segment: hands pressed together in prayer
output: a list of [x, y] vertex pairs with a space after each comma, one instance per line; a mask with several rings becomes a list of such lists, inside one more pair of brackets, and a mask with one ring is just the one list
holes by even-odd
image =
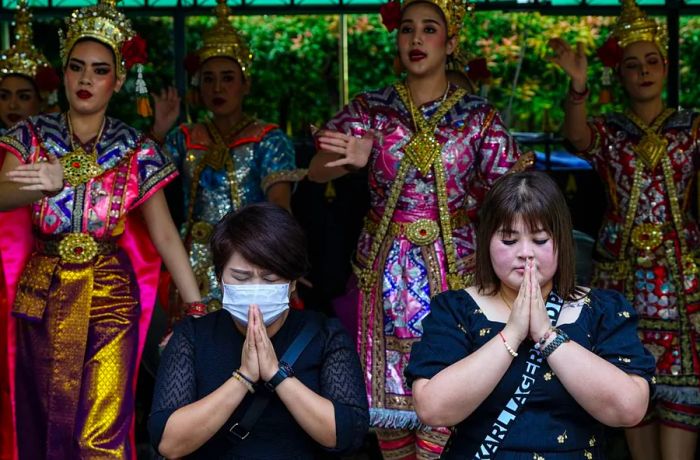
[[551, 324], [546, 309], [539, 282], [537, 278], [537, 270], [534, 260], [530, 259], [525, 263], [523, 280], [518, 294], [511, 308], [511, 312], [503, 332], [510, 344], [515, 348], [524, 340], [529, 337], [535, 342], [539, 341], [550, 328]]
[[263, 320], [261, 311], [257, 305], [250, 305], [248, 313], [248, 322], [246, 334], [241, 357], [241, 364], [239, 371], [254, 382], [261, 380], [268, 381], [276, 374], [279, 369], [279, 364], [277, 356], [269, 337]]

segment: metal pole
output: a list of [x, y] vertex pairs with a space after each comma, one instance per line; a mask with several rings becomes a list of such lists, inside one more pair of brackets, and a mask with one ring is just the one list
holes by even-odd
[[668, 41], [669, 45], [668, 54], [667, 102], [669, 107], [675, 108], [679, 106], [680, 90], [680, 57], [679, 46], [680, 40], [679, 36], [680, 32], [680, 17], [679, 2], [676, 0], [667, 0], [667, 17]]
[[173, 39], [174, 47], [175, 79], [175, 84], [179, 92], [183, 95], [186, 90], [187, 83], [183, 62], [185, 57], [186, 47], [185, 35], [186, 31], [185, 21], [186, 15], [182, 9], [177, 9], [173, 15]]
[[3, 21], [2, 23], [2, 27], [0, 31], [2, 47], [1, 49], [7, 49], [11, 46], [10, 37], [10, 22], [8, 21]]
[[339, 16], [339, 83], [339, 107], [343, 107], [347, 104], [349, 99], [348, 74], [348, 52], [347, 29], [347, 15], [341, 13]]

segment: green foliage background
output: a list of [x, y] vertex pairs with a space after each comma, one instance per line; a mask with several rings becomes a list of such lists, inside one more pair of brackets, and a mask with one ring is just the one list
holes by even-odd
[[[619, 88], [613, 83], [614, 103], [601, 106], [598, 101], [602, 68], [594, 52], [604, 41], [615, 18], [582, 16], [551, 16], [528, 13], [479, 12], [467, 18], [461, 36], [461, 48], [472, 57], [485, 57], [493, 76], [491, 82], [480, 90], [504, 114], [512, 129], [520, 131], [552, 131], [559, 128], [563, 115], [561, 102], [568, 83], [565, 75], [549, 61], [548, 38], [562, 36], [572, 43], [581, 42], [588, 53], [591, 95], [589, 106], [591, 114], [618, 109], [624, 100]], [[338, 58], [339, 16], [275, 16], [238, 16], [231, 20], [247, 39], [255, 56], [252, 91], [246, 101], [246, 110], [266, 120], [278, 123], [294, 136], [307, 135], [309, 123], [321, 124], [339, 110]], [[348, 15], [349, 92], [351, 96], [365, 90], [382, 87], [402, 77], [394, 73], [395, 35], [386, 32], [377, 15]], [[146, 69], [147, 80], [152, 90], [157, 90], [174, 82], [175, 67], [182, 64], [174, 62], [172, 18], [166, 17], [133, 17], [135, 29], [149, 42], [150, 62]], [[684, 17], [681, 21], [681, 105], [688, 108], [700, 107], [700, 79], [695, 62], [700, 62], [700, 18]], [[129, 79], [120, 95], [113, 99], [110, 109], [112, 114], [140, 127], [147, 127], [150, 122], [135, 115], [133, 97], [133, 79]], [[52, 19], [39, 21], [35, 26], [35, 36], [39, 45], [55, 64], [59, 64], [56, 31], [63, 20]], [[189, 52], [200, 45], [202, 32], [213, 24], [213, 17], [201, 16], [187, 18], [186, 43]], [[519, 66], [520, 70], [517, 82], [513, 83]]]

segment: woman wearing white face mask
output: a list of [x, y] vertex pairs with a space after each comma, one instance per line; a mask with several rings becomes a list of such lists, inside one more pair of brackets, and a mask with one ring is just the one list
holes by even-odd
[[314, 459], [321, 449], [342, 454], [362, 445], [368, 427], [368, 411], [359, 361], [351, 341], [338, 322], [311, 311], [289, 310], [289, 296], [295, 287], [295, 281], [306, 272], [308, 265], [303, 231], [288, 212], [272, 204], [256, 204], [226, 216], [215, 228], [211, 242], [214, 266], [223, 288], [223, 309], [197, 319], [189, 318], [177, 325], [161, 360], [149, 424], [153, 445], [167, 458], [187, 456], [191, 458]]

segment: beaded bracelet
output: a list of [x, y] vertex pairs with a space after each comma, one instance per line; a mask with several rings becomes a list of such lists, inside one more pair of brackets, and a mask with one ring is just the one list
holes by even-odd
[[236, 373], [248, 382], [251, 386], [255, 385], [255, 382], [240, 371], [240, 369], [235, 370], [237, 371], [233, 371]]
[[195, 302], [191, 302], [186, 304], [186, 314], [189, 316], [201, 316], [206, 315], [207, 311], [207, 305], [199, 300]]
[[232, 373], [232, 377], [243, 384], [251, 394], [255, 394], [255, 389], [251, 380], [243, 374], [237, 369]]
[[512, 357], [517, 357], [518, 353], [509, 345], [505, 337], [501, 331], [499, 331], [499, 335], [501, 338], [503, 342], [505, 347], [509, 353]]
[[583, 92], [579, 92], [574, 89], [570, 83], [568, 92], [567, 97], [570, 102], [574, 104], [580, 104], [584, 102], [587, 98], [590, 91], [587, 85]]

